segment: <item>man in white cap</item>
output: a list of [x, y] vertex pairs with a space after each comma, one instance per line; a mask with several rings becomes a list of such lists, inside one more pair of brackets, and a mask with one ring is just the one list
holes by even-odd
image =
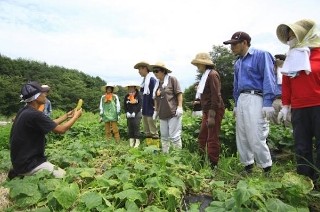
[[19, 176], [32, 175], [41, 170], [49, 170], [57, 178], [62, 178], [65, 174], [64, 170], [48, 162], [45, 153], [45, 144], [46, 142], [45, 135], [51, 131], [55, 133], [62, 134], [66, 132], [76, 121], [82, 115], [82, 109], [78, 110], [73, 110], [52, 121], [48, 116], [43, 114], [43, 112], [39, 111], [39, 106], [45, 103], [47, 88], [42, 88], [40, 84], [36, 82], [30, 82], [22, 86], [21, 93], [22, 101], [26, 103], [26, 105], [18, 111], [12, 126], [10, 136], [10, 155], [13, 168], [9, 170], [8, 177], [10, 179]]
[[[48, 98], [48, 97], [46, 99], [46, 100], [45, 104], [41, 105], [39, 109], [40, 111], [44, 111], [42, 112], [49, 117], [51, 117], [52, 107], [51, 102]], [[42, 85], [41, 87], [47, 90], [47, 95], [48, 96], [49, 91], [50, 91], [50, 87], [47, 85]]]

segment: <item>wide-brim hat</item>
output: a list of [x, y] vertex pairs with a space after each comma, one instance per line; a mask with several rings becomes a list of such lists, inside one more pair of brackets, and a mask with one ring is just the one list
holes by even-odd
[[149, 65], [150, 67], [150, 64], [144, 61], [142, 61], [134, 65], [134, 69], [139, 69], [141, 67], [147, 67], [147, 69]]
[[137, 88], [139, 91], [140, 87], [140, 84], [136, 82], [129, 82], [123, 87], [127, 89], [128, 89], [128, 87], [132, 86]]
[[156, 68], [160, 68], [166, 70], [167, 73], [171, 73], [172, 71], [167, 68], [166, 67], [164, 63], [162, 62], [158, 62], [153, 65], [149, 65], [149, 70], [153, 72], [153, 69]]
[[101, 90], [104, 92], [106, 92], [106, 88], [108, 87], [112, 87], [113, 88], [113, 92], [117, 92], [119, 89], [119, 88], [116, 84], [112, 83], [107, 83], [107, 84], [101, 87]]
[[302, 19], [304, 20], [300, 20], [292, 24], [281, 24], [277, 27], [276, 32], [278, 38], [282, 43], [287, 44], [288, 39], [289, 35], [289, 29], [291, 29], [295, 35], [299, 43], [301, 42], [310, 30], [314, 27], [315, 23], [314, 21], [307, 19]]
[[191, 64], [195, 65], [200, 64], [211, 66], [214, 66], [214, 64], [211, 59], [209, 54], [207, 53], [198, 53], [195, 58], [195, 60], [194, 58], [191, 62]]

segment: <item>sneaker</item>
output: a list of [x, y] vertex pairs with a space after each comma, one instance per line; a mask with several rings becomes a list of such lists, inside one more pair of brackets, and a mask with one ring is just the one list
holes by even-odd
[[254, 164], [249, 164], [251, 165], [248, 165], [244, 167], [244, 171], [246, 171], [248, 173], [252, 173], [253, 165]]

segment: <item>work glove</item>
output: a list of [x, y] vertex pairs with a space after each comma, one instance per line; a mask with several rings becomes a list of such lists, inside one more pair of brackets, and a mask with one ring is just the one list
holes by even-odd
[[156, 120], [158, 116], [158, 115], [157, 111], [154, 111], [152, 118], [153, 116], [153, 120]]
[[131, 114], [128, 112], [126, 112], [126, 117], [129, 118], [131, 117]]
[[183, 108], [181, 107], [177, 107], [176, 112], [176, 114], [174, 114], [178, 117], [181, 117], [183, 113]]
[[262, 109], [262, 113], [263, 117], [268, 119], [269, 121], [270, 119], [270, 117], [271, 119], [275, 111], [273, 107], [272, 106], [270, 107], [263, 107]]
[[289, 107], [288, 105], [284, 105], [279, 112], [277, 119], [278, 124], [279, 124], [284, 121], [286, 121], [288, 112], [289, 112]]
[[135, 118], [135, 113], [134, 111], [131, 115], [132, 118]]
[[233, 110], [233, 116], [236, 117], [237, 116], [236, 111], [237, 111], [237, 107], [234, 107]]

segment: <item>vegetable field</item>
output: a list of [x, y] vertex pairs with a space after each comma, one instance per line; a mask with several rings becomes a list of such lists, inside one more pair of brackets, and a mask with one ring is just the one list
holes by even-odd
[[[99, 121], [98, 115], [86, 112], [82, 116], [69, 132], [64, 135], [48, 134], [47, 139], [47, 146], [46, 153], [50, 162], [56, 164], [67, 171], [67, 176], [63, 179], [56, 179], [46, 172], [41, 172], [35, 175], [9, 181], [5, 180], [5, 174], [10, 167], [9, 147], [8, 140], [11, 124], [0, 126], [0, 172], [2, 177], [0, 191], [0, 211], [110, 211], [220, 211], [320, 211], [319, 192], [314, 189], [313, 182], [308, 178], [295, 174], [295, 161], [292, 149], [292, 139], [290, 129], [279, 126], [271, 126], [271, 132], [268, 141], [274, 152], [274, 163], [271, 173], [266, 176], [259, 167], [254, 167], [253, 173], [245, 175], [241, 173], [243, 168], [238, 159], [235, 143], [234, 120], [231, 112], [227, 111], [222, 124], [221, 140], [222, 150], [219, 165], [212, 170], [207, 159], [199, 154], [197, 144], [197, 136], [200, 120], [192, 117], [188, 110], [183, 117], [183, 150], [170, 150], [170, 154], [164, 154], [154, 146], [147, 146], [143, 143], [137, 148], [130, 148], [126, 132], [126, 120], [123, 115], [119, 122], [120, 128], [121, 142], [106, 141], [104, 137], [104, 126]], [[55, 111], [57, 117], [61, 111]]]

